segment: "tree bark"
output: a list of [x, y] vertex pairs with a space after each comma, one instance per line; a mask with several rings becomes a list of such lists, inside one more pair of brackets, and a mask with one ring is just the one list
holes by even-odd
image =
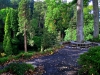
[[77, 42], [83, 42], [84, 40], [83, 27], [83, 0], [77, 0]]
[[93, 11], [94, 23], [94, 31], [93, 36], [94, 38], [98, 38], [99, 36], [99, 11], [98, 4], [98, 0], [93, 0]]
[[24, 49], [26, 53], [27, 51], [27, 38], [26, 29], [26, 25], [25, 23], [24, 32]]

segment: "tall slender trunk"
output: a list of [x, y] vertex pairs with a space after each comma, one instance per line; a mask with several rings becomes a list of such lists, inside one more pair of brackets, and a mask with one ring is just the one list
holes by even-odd
[[26, 25], [25, 23], [24, 32], [24, 49], [26, 53], [27, 51], [27, 38], [26, 29]]
[[94, 22], [94, 31], [93, 36], [94, 38], [98, 38], [99, 34], [99, 11], [98, 4], [98, 0], [93, 0], [93, 10]]
[[83, 0], [77, 0], [77, 42], [83, 42], [84, 41], [83, 28]]

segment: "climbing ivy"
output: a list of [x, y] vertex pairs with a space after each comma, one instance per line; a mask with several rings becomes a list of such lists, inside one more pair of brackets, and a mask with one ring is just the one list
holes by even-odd
[[11, 26], [10, 17], [10, 12], [12, 11], [9, 11], [6, 17], [4, 30], [5, 34], [4, 35], [3, 46], [4, 50], [7, 55], [11, 55], [12, 54], [12, 50], [11, 39], [11, 35], [10, 24]]

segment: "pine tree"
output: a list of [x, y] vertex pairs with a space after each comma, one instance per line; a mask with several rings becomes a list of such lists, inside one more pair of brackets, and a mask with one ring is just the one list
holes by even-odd
[[29, 22], [28, 23], [29, 19], [29, 0], [21, 0], [19, 4], [18, 10], [19, 24], [19, 33], [23, 33], [24, 37], [24, 47], [26, 53], [27, 51], [27, 33]]

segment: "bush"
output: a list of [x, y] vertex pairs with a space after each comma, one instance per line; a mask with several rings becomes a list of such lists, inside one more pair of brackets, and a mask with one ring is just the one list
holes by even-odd
[[24, 63], [12, 63], [10, 64], [1, 71], [2, 72], [11, 72], [13, 74], [20, 75], [24, 75], [26, 71], [33, 70], [34, 70], [34, 67], [32, 65]]
[[90, 39], [90, 41], [95, 42], [100, 42], [100, 38], [92, 38], [94, 39]]
[[12, 56], [12, 55], [0, 58], [0, 64], [4, 64], [4, 63], [13, 59], [18, 59], [23, 58], [21, 59], [26, 59], [30, 58], [33, 54], [34, 53], [30, 53], [26, 52], [28, 53], [21, 53], [15, 56]]
[[44, 29], [44, 31], [43, 36], [41, 41], [41, 45], [43, 48], [43, 50], [54, 46], [56, 43], [57, 45], [57, 33], [51, 33], [46, 30], [48, 29]]
[[78, 63], [82, 66], [80, 70], [79, 71], [80, 74], [85, 75], [100, 75], [100, 46], [96, 46], [98, 47], [93, 47], [89, 49], [89, 51], [79, 56], [81, 57], [78, 59]]
[[2, 64], [8, 61], [9, 57], [2, 57], [4, 58], [0, 58], [0, 64]]
[[41, 37], [37, 36], [35, 36], [33, 37], [34, 43], [37, 47], [38, 48], [42, 47], [41, 46]]
[[21, 58], [25, 59], [30, 58], [33, 54], [34, 53], [30, 53], [26, 52], [27, 53], [22, 53], [18, 54], [15, 58], [17, 59]]

